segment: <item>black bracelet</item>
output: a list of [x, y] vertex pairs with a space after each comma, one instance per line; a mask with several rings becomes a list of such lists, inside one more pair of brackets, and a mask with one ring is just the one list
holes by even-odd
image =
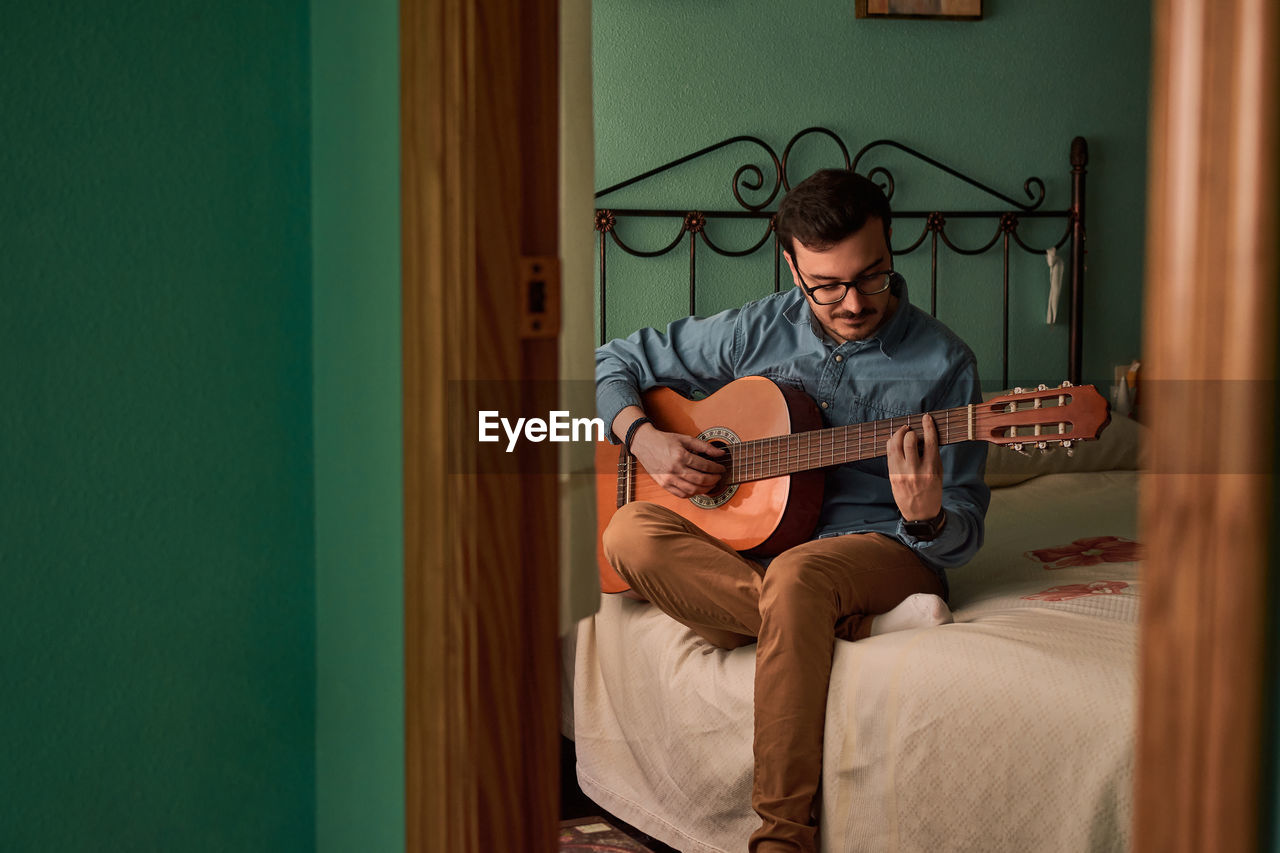
[[946, 519], [945, 507], [940, 509], [936, 516], [931, 519], [918, 521], [911, 521], [902, 516], [902, 528], [905, 533], [921, 541], [931, 541], [939, 535]]
[[632, 451], [630, 449], [634, 437], [638, 429], [644, 424], [652, 424], [652, 421], [646, 416], [641, 416], [634, 421], [629, 427], [623, 441], [623, 445], [628, 454]]

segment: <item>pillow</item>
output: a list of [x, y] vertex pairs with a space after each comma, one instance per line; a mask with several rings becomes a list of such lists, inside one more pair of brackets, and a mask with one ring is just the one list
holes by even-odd
[[[1071, 456], [1061, 445], [1052, 445], [1042, 452], [1030, 441], [1022, 454], [1004, 445], [989, 446], [985, 478], [987, 485], [994, 488], [1014, 485], [1045, 474], [1106, 471], [1111, 470], [1138, 470], [1141, 466], [1141, 449], [1145, 441], [1147, 428], [1130, 418], [1112, 411], [1110, 422], [1097, 440], [1074, 442]], [[985, 394], [983, 398], [988, 399], [999, 394]]]

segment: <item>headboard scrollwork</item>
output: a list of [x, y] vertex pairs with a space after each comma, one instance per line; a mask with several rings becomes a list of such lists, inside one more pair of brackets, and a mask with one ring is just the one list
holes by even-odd
[[[824, 127], [809, 127], [789, 139], [780, 157], [768, 143], [754, 136], [734, 136], [596, 192], [597, 200], [730, 146], [746, 143], [759, 148], [767, 161], [766, 167], [747, 162], [734, 170], [730, 189], [739, 209], [718, 210], [644, 209], [600, 207], [595, 212], [595, 229], [598, 234], [601, 344], [606, 340], [607, 245], [610, 241], [625, 253], [638, 257], [655, 257], [669, 254], [687, 237], [689, 248], [689, 313], [696, 313], [697, 249], [699, 241], [718, 256], [739, 257], [755, 254], [773, 237], [775, 293], [781, 288], [779, 245], [774, 229], [775, 200], [792, 186], [787, 168], [799, 142], [811, 135], [833, 141], [846, 168], [862, 172], [878, 183], [891, 201], [897, 187], [892, 172], [884, 165], [872, 165], [875, 153], [891, 148], [965, 183], [994, 199], [997, 205], [989, 209], [933, 210], [893, 210], [894, 221], [921, 219], [923, 229], [908, 245], [891, 247], [896, 256], [910, 254], [929, 242], [931, 258], [930, 313], [937, 314], [938, 244], [961, 255], [982, 255], [1000, 244], [1002, 255], [1002, 380], [1007, 387], [1009, 367], [1009, 255], [1013, 246], [1036, 255], [1071, 243], [1070, 283], [1071, 303], [1067, 359], [1069, 380], [1077, 384], [1081, 379], [1085, 224], [1085, 180], [1088, 157], [1087, 142], [1076, 136], [1070, 146], [1071, 190], [1070, 204], [1064, 209], [1042, 210], [1046, 195], [1045, 183], [1038, 177], [1028, 177], [1022, 185], [1027, 201], [1015, 199], [915, 149], [893, 140], [881, 139], [867, 143], [850, 159], [848, 147], [838, 135]], [[629, 218], [668, 218], [679, 226], [671, 241], [657, 250], [642, 250], [628, 244], [619, 233], [619, 222]], [[746, 249], [729, 249], [714, 242], [706, 226], [712, 220], [762, 220], [764, 233]], [[1023, 219], [1060, 219], [1065, 229], [1056, 242], [1045, 246], [1031, 245], [1018, 231]], [[992, 220], [995, 233], [984, 243], [967, 247], [946, 232], [952, 220]], [[769, 191], [762, 201], [753, 202], [746, 196]], [[772, 176], [765, 171], [771, 163]]]

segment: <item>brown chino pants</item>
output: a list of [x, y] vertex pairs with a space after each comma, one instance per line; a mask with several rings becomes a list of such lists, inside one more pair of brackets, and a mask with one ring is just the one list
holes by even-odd
[[636, 502], [619, 509], [604, 534], [605, 553], [615, 568], [636, 592], [716, 646], [734, 648], [757, 640], [755, 685], [754, 780], [751, 804], [763, 821], [750, 840], [750, 853], [816, 852], [815, 802], [821, 777], [822, 747], [829, 677], [836, 639], [857, 640], [869, 636], [872, 616], [889, 611], [909, 595], [922, 592], [943, 595], [941, 581], [905, 545], [879, 534], [854, 534], [806, 542], [774, 558], [767, 571], [671, 511], [652, 503]]

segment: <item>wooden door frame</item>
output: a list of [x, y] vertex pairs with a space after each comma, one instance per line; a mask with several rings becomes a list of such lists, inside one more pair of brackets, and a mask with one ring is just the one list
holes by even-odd
[[1144, 483], [1140, 514], [1146, 551], [1142, 613], [1135, 849], [1155, 853], [1257, 850], [1267, 834], [1261, 824], [1272, 750], [1267, 604], [1275, 484], [1273, 478], [1276, 349], [1277, 223], [1277, 14], [1272, 0], [1156, 0], [1154, 11], [1143, 406], [1152, 428], [1152, 468]]
[[558, 251], [558, 7], [555, 0], [402, 0], [400, 8], [403, 369], [405, 481], [405, 581], [406, 841], [410, 851], [553, 851], [557, 845], [559, 743], [557, 510], [554, 445], [524, 443], [507, 473], [483, 473], [475, 427], [478, 409], [552, 409], [554, 382], [557, 366], [556, 337], [522, 338], [523, 259], [554, 257]]

